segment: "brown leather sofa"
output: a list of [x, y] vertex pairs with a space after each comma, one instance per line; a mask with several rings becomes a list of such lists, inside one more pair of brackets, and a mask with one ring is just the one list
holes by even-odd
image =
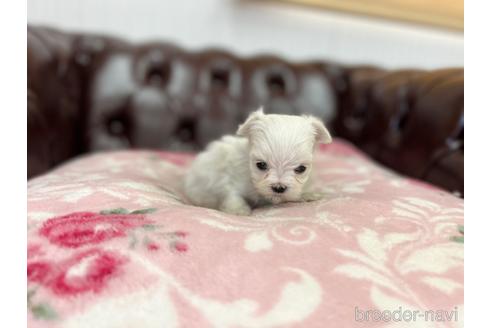
[[411, 69], [396, 71], [367, 66], [348, 66], [323, 60], [298, 63], [289, 62], [277, 57], [264, 55], [250, 58], [240, 58], [226, 51], [213, 49], [192, 53], [171, 44], [160, 42], [137, 45], [107, 36], [67, 33], [44, 27], [28, 26], [28, 178], [34, 177], [79, 154], [109, 149], [144, 148], [192, 151], [201, 149], [210, 141], [226, 133], [232, 133], [249, 112], [262, 104], [267, 112], [295, 114], [310, 113], [323, 118], [333, 135], [350, 141], [383, 165], [403, 174], [426, 181], [463, 196], [464, 166], [464, 69], [457, 68], [428, 71]]

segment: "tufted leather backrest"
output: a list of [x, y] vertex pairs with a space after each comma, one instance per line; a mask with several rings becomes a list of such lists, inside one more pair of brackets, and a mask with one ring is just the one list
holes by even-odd
[[63, 33], [52, 29], [28, 26], [28, 177], [35, 176], [78, 154], [108, 149], [145, 148], [193, 151], [202, 149], [207, 143], [227, 133], [233, 133], [251, 110], [263, 105], [266, 112], [293, 114], [310, 113], [322, 118], [334, 136], [341, 137], [353, 142], [379, 162], [401, 173], [431, 182], [452, 191], [463, 192], [463, 125], [463, 68], [432, 71], [409, 70], [389, 71], [374, 67], [350, 67], [323, 61], [293, 63], [271, 56], [240, 58], [223, 50], [209, 50], [192, 53], [170, 44], [160, 42], [135, 45], [106, 36]]

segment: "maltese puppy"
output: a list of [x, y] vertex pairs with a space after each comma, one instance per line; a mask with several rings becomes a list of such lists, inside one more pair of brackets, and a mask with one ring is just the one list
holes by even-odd
[[321, 195], [312, 191], [312, 169], [313, 155], [316, 143], [330, 143], [332, 139], [321, 120], [312, 116], [303, 116], [266, 114], [261, 108], [248, 116], [247, 120], [237, 129], [237, 136], [225, 136], [207, 146], [206, 150], [199, 154], [191, 166], [185, 178], [185, 193], [194, 205], [210, 208], [237, 215], [249, 215], [254, 207], [285, 202], [312, 201], [320, 199]]

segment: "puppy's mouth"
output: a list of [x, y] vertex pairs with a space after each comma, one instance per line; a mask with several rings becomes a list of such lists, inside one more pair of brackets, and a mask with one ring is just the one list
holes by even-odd
[[279, 196], [273, 195], [272, 194], [269, 198], [269, 200], [270, 200], [272, 204], [278, 204], [282, 202], [283, 202], [283, 198]]
[[300, 200], [300, 196], [297, 196], [297, 194], [293, 193], [278, 195], [279, 194], [270, 193], [272, 194], [266, 194], [262, 196], [274, 205], [281, 203], [288, 202], [296, 202]]
[[266, 193], [268, 194], [263, 194], [263, 197], [271, 203], [275, 205], [278, 204], [289, 201], [289, 198], [287, 194], [283, 194], [281, 195], [274, 193]]

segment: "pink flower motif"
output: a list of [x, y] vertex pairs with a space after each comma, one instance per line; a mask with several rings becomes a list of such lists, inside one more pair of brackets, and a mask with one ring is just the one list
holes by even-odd
[[188, 245], [182, 242], [177, 241], [173, 243], [172, 244], [172, 248], [177, 251], [180, 252], [187, 252], [188, 250]]
[[175, 230], [174, 235], [181, 238], [185, 238], [188, 234], [188, 232], [182, 231], [176, 231]]
[[66, 260], [59, 263], [35, 262], [28, 264], [28, 280], [32, 282], [37, 282], [51, 289], [55, 294], [62, 295], [74, 295], [86, 292], [100, 292], [105, 286], [110, 279], [115, 277], [120, 271], [121, 267], [127, 260], [116, 253], [96, 249], [92, 249], [87, 251], [77, 254]]
[[53, 265], [47, 262], [43, 261], [36, 261], [38, 262], [34, 262], [28, 263], [27, 268], [27, 276], [29, 281], [40, 283], [45, 283], [50, 279], [50, 275], [52, 275], [53, 271]]
[[41, 249], [41, 245], [37, 244], [29, 244], [27, 248], [27, 258], [30, 259], [39, 255], [41, 255], [44, 253]]
[[[94, 249], [78, 254], [61, 265], [62, 270], [56, 277], [51, 284], [51, 288], [55, 293], [65, 295], [71, 295], [90, 291], [99, 292], [104, 287], [108, 280], [117, 274], [121, 265], [125, 263], [125, 259], [117, 254], [96, 249]], [[78, 270], [85, 266], [85, 272], [78, 274]]]
[[89, 212], [77, 212], [62, 216], [53, 218], [46, 221], [39, 231], [41, 235], [47, 238], [51, 243], [66, 247], [76, 248], [84, 245], [95, 244], [114, 238], [126, 236], [126, 231], [145, 224], [151, 224], [152, 222], [145, 219], [145, 216], [141, 214], [101, 214]]
[[147, 244], [147, 249], [150, 251], [156, 251], [160, 249], [160, 247], [157, 243], [153, 242], [151, 242]]

